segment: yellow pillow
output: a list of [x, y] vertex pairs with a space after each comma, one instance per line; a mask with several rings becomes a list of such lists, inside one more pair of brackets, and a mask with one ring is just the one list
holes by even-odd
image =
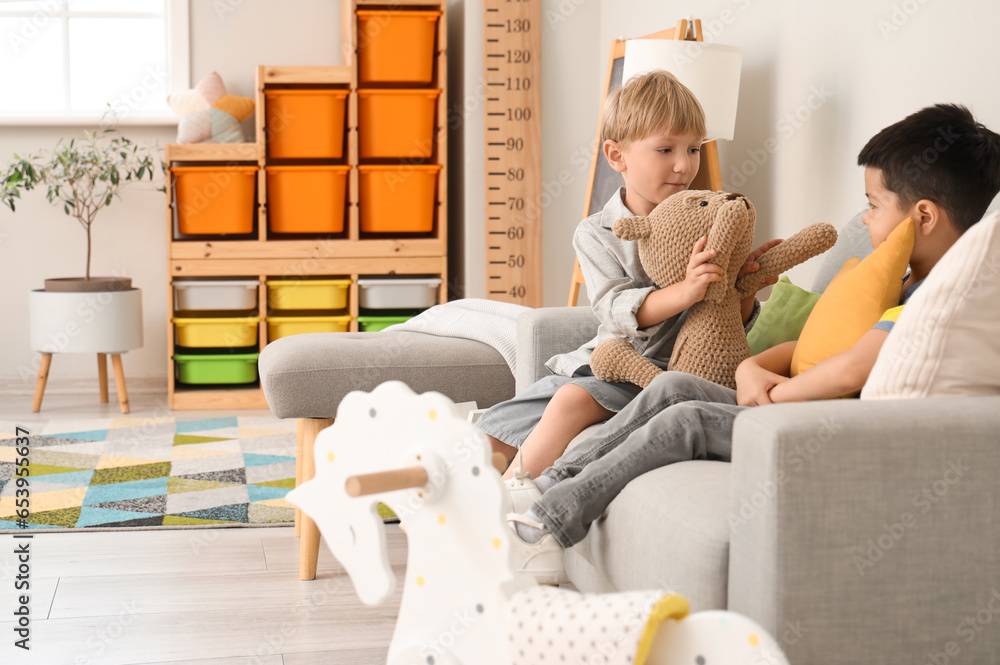
[[794, 352], [791, 364], [791, 377], [796, 375], [833, 356], [850, 348], [879, 321], [886, 311], [899, 305], [902, 289], [902, 280], [911, 256], [915, 234], [913, 219], [909, 218], [896, 227], [885, 241], [861, 262], [855, 256], [848, 260], [828, 286], [813, 309], [803, 328]]

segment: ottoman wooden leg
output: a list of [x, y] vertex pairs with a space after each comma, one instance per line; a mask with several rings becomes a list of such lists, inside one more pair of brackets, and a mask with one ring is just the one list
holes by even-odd
[[[305, 432], [305, 424], [308, 419], [297, 419], [296, 450], [296, 465], [295, 486], [297, 487], [302, 484], [303, 449]], [[301, 536], [301, 508], [295, 507], [295, 537]]]
[[[301, 483], [313, 478], [315, 474], [315, 464], [314, 449], [316, 437], [321, 430], [333, 424], [334, 419], [299, 419], [297, 430], [297, 449], [301, 449], [301, 454], [297, 456], [297, 467], [301, 458]], [[301, 535], [300, 546], [300, 580], [315, 580], [320, 542], [319, 529], [313, 520], [303, 513], [299, 520], [300, 526], [299, 531]]]

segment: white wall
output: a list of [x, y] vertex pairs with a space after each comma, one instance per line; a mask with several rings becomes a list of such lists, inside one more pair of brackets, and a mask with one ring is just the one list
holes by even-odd
[[[875, 131], [930, 103], [956, 102], [968, 105], [987, 126], [1000, 129], [1000, 91], [990, 78], [1000, 59], [1000, 44], [993, 35], [1000, 18], [1000, 5], [990, 0], [915, 0], [819, 2], [784, 0], [702, 0], [696, 6], [707, 40], [739, 45], [745, 53], [736, 140], [721, 146], [721, 163], [726, 187], [748, 194], [759, 210], [758, 238], [785, 236], [816, 220], [840, 224], [865, 205], [861, 169], [855, 165], [857, 152]], [[668, 28], [695, 7], [675, 0], [542, 0], [543, 60], [543, 180], [555, 194], [544, 212], [544, 284], [546, 305], [563, 305], [573, 262], [571, 238], [581, 214], [588, 170], [581, 156], [592, 147], [610, 44], [614, 38], [635, 37]], [[191, 0], [191, 73], [193, 82], [212, 69], [220, 72], [233, 94], [252, 95], [254, 70], [257, 64], [339, 64], [339, 3], [328, 0], [223, 0], [219, 2]], [[28, 349], [27, 294], [47, 277], [79, 274], [83, 264], [83, 233], [35, 191], [25, 197], [16, 215], [0, 208], [0, 383], [31, 392], [38, 357]], [[470, 296], [484, 295], [482, 163], [482, 9], [479, 1], [450, 0], [450, 109], [463, 119], [451, 140], [452, 244], [458, 268], [453, 280]], [[166, 372], [166, 253], [162, 195], [146, 184], [126, 191], [124, 201], [114, 203], [95, 224], [94, 273], [125, 272], [144, 291], [145, 347], [126, 356], [127, 377], [164, 379]], [[54, 146], [58, 138], [76, 135], [80, 128], [0, 128], [0, 165], [13, 154]], [[71, 355], [55, 359], [50, 378], [54, 388], [69, 378], [94, 376], [93, 358]], [[127, 129], [132, 138], [169, 143], [175, 138], [173, 128]], [[816, 267], [814, 261], [791, 272], [792, 280], [807, 286]], [[779, 145], [772, 155], [764, 149], [772, 137]], [[18, 380], [20, 367], [29, 378]]]
[[[942, 102], [965, 104], [988, 127], [1000, 132], [1000, 88], [993, 84], [992, 74], [1000, 62], [1000, 42], [996, 38], [996, 26], [1000, 20], [1000, 4], [987, 0], [934, 1], [930, 0], [844, 0], [836, 3], [804, 0], [701, 0], [696, 6], [676, 0], [602, 0], [601, 44], [609, 44], [614, 38], [639, 36], [670, 27], [694, 9], [702, 20], [705, 40], [741, 46], [744, 58], [735, 139], [720, 146], [720, 164], [726, 188], [747, 194], [758, 210], [758, 240], [789, 235], [811, 222], [823, 221], [839, 226], [865, 206], [863, 170], [856, 165], [857, 154], [870, 137], [886, 126], [927, 105]], [[789, 272], [793, 282], [809, 287], [818, 264], [818, 258]]]
[[[219, 71], [231, 94], [253, 96], [256, 65], [340, 65], [339, 3], [323, 0], [296, 0], [294, 4], [277, 0], [191, 0], [190, 9], [191, 84], [212, 70]], [[28, 291], [42, 287], [44, 278], [83, 275], [85, 259], [85, 235], [76, 222], [46, 202], [42, 191], [26, 192], [15, 214], [0, 206], [0, 285], [0, 383], [5, 391], [32, 392], [40, 356], [29, 349], [27, 311]], [[144, 348], [126, 354], [124, 361], [127, 382], [132, 386], [166, 385], [166, 300], [167, 296], [166, 241], [163, 194], [155, 190], [163, 180], [152, 185], [147, 182], [124, 189], [122, 201], [114, 201], [95, 221], [92, 274], [125, 274], [143, 291]], [[23, 154], [55, 146], [59, 139], [82, 135], [82, 127], [0, 127], [0, 165], [5, 166], [14, 153]], [[67, 385], [88, 385], [76, 378], [92, 378], [96, 397], [96, 359], [88, 354], [67, 354], [55, 356], [50, 373], [50, 387], [53, 392]], [[126, 127], [123, 132], [133, 139], [164, 144], [175, 141], [176, 127]], [[3, 38], [0, 55], [3, 66], [21, 66]]]

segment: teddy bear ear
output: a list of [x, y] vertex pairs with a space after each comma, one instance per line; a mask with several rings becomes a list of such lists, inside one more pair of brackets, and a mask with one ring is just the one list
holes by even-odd
[[614, 224], [612, 230], [615, 236], [621, 239], [630, 241], [645, 238], [650, 235], [650, 224], [647, 217], [629, 217], [618, 219]]

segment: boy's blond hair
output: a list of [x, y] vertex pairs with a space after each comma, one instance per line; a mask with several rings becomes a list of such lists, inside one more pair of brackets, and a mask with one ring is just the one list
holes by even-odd
[[654, 70], [631, 78], [622, 86], [609, 95], [604, 108], [601, 132], [601, 143], [611, 139], [623, 147], [632, 142], [642, 140], [667, 127], [671, 133], [694, 135], [704, 139], [707, 133], [703, 109], [693, 93], [670, 73], [664, 70]]

